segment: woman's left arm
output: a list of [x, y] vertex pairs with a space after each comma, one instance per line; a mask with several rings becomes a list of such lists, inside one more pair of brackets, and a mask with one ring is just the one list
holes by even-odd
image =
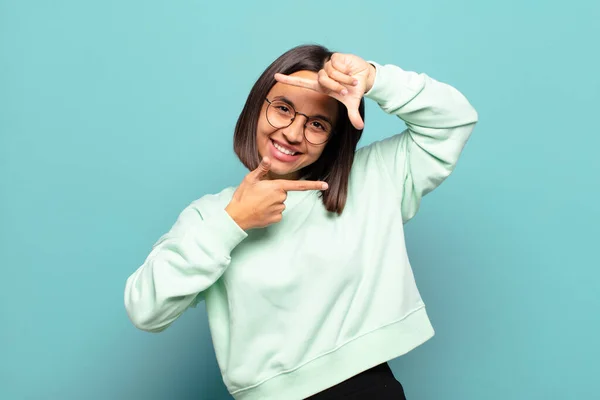
[[454, 169], [465, 145], [471, 134], [478, 119], [478, 114], [463, 94], [450, 85], [435, 80], [425, 74], [406, 71], [395, 65], [380, 65], [372, 62], [377, 71], [373, 86], [365, 93], [365, 97], [375, 100], [385, 112], [397, 116], [406, 123], [407, 129], [401, 133], [372, 144], [370, 149], [379, 155], [382, 167], [389, 175], [400, 192], [402, 212], [404, 222], [408, 221], [416, 214], [423, 196], [439, 186], [450, 174]]
[[406, 122], [407, 129], [401, 133], [370, 145], [364, 150], [375, 153], [376, 157], [363, 157], [379, 159], [380, 170], [390, 177], [400, 196], [403, 221], [407, 222], [416, 214], [423, 196], [437, 187], [453, 171], [478, 118], [478, 114], [465, 97], [454, 87], [437, 81], [422, 73], [406, 71], [394, 65], [381, 65], [367, 61], [355, 55], [335, 53], [325, 64], [315, 80], [278, 74], [274, 77], [280, 82], [310, 89], [329, 95], [345, 105], [351, 122], [358, 129], [363, 129], [364, 123], [358, 110], [363, 96], [376, 101], [385, 112], [395, 115]]

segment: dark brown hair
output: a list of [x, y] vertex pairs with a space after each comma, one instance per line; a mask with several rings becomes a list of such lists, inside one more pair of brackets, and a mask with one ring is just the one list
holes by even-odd
[[[268, 93], [275, 84], [274, 73], [280, 73], [288, 75], [301, 70], [319, 72], [334, 53], [321, 45], [302, 45], [290, 49], [275, 60], [261, 75], [255, 83], [250, 92], [236, 124], [234, 135], [234, 150], [242, 163], [250, 170], [256, 169], [260, 162], [260, 156], [257, 149], [256, 140], [256, 131], [263, 105]], [[326, 181], [329, 185], [329, 190], [322, 192], [322, 201], [328, 211], [341, 214], [346, 203], [348, 188], [348, 181], [357, 145], [363, 131], [356, 129], [350, 122], [346, 107], [338, 101], [338, 118], [331, 137], [318, 160], [300, 171], [300, 176], [305, 179]], [[364, 100], [360, 101], [359, 112], [364, 122]]]

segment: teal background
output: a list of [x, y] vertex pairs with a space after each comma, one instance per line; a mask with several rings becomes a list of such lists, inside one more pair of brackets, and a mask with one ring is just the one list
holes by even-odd
[[[160, 1], [0, 1], [0, 399], [229, 399], [216, 366], [203, 306], [185, 313], [171, 328], [157, 336], [136, 330], [126, 317], [123, 302], [124, 281], [144, 259], [152, 245], [191, 200], [239, 182], [245, 171], [232, 152], [232, 130], [251, 85], [268, 63], [291, 46], [313, 41], [376, 61], [426, 73], [459, 88], [479, 110], [480, 121], [454, 174], [435, 192], [427, 196], [417, 217], [406, 226], [408, 246], [417, 279], [437, 333], [433, 340], [390, 364], [411, 400], [597, 399], [600, 350], [600, 263], [595, 255], [600, 237], [600, 178], [598, 114], [600, 105], [599, 1], [422, 1], [414, 2], [362, 1], [244, 2]], [[403, 130], [403, 124], [369, 101], [363, 145]]]

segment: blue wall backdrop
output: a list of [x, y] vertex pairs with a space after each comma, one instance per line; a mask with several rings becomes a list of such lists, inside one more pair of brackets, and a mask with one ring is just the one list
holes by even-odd
[[[232, 131], [248, 91], [265, 66], [286, 49], [301, 43], [316, 42], [368, 59], [426, 73], [459, 88], [479, 110], [480, 122], [454, 175], [425, 200], [418, 216], [406, 226], [408, 244], [417, 279], [437, 332], [433, 340], [390, 364], [412, 400], [597, 399], [600, 351], [600, 263], [596, 254], [600, 237], [600, 176], [598, 115], [600, 108], [600, 3], [594, 0], [552, 1], [481, 0], [245, 2], [167, 1], [0, 0], [0, 399], [114, 400], [145, 399], [229, 399], [215, 361], [203, 306], [188, 312], [169, 329], [157, 336], [136, 330], [126, 317], [123, 302], [124, 281], [144, 259], [155, 240], [171, 226], [180, 210], [194, 199], [240, 181], [245, 171], [232, 152]], [[363, 145], [401, 131], [404, 125], [369, 101]]]

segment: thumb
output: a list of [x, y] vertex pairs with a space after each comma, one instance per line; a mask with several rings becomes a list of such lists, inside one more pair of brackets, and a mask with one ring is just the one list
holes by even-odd
[[353, 108], [348, 110], [348, 117], [353, 126], [357, 129], [360, 130], [364, 128], [364, 123], [362, 119], [358, 109], [357, 108]]
[[252, 176], [255, 180], [259, 180], [265, 177], [269, 171], [270, 170], [271, 162], [269, 158], [267, 157], [263, 157], [258, 167], [253, 171], [252, 172]]

